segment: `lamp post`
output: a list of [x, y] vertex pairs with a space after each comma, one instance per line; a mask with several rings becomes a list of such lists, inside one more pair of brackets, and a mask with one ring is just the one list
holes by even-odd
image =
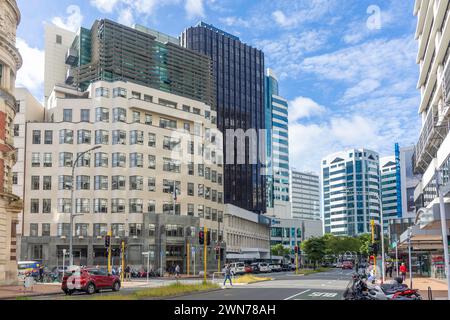
[[409, 263], [409, 271], [410, 285], [411, 290], [413, 286], [412, 281], [412, 255], [411, 257], [412, 252], [411, 245], [412, 227], [409, 227], [408, 230], [408, 245]]
[[73, 264], [73, 225], [74, 219], [77, 215], [78, 216], [82, 214], [76, 214], [75, 211], [74, 191], [75, 189], [75, 169], [81, 157], [88, 153], [92, 152], [92, 151], [100, 149], [103, 146], [96, 146], [92, 148], [79, 154], [74, 162], [73, 161], [72, 168], [72, 176], [71, 197], [71, 206], [70, 221], [69, 242], [69, 263], [71, 267]]

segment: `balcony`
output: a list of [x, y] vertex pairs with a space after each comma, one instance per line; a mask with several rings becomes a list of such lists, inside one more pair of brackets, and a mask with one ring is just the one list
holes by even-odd
[[74, 81], [74, 69], [70, 68], [67, 70], [65, 84], [70, 85], [72, 85]]
[[69, 48], [66, 54], [65, 58], [65, 62], [66, 64], [71, 66], [74, 67], [78, 66], [78, 54], [77, 50], [73, 49], [74, 48]]
[[444, 101], [447, 106], [450, 104], [450, 62], [448, 58], [449, 57], [446, 57], [447, 61], [446, 65], [444, 69], [443, 77], [442, 81], [443, 97]]
[[427, 170], [428, 166], [436, 156], [438, 150], [449, 131], [449, 120], [439, 121], [438, 106], [433, 106], [428, 113], [417, 144], [415, 147], [415, 151], [413, 157], [414, 173], [419, 174], [423, 174]]

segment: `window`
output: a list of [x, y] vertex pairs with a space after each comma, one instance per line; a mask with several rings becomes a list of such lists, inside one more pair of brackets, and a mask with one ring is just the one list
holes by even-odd
[[143, 131], [135, 130], [134, 130], [130, 132], [130, 145], [143, 145], [144, 139], [144, 135]]
[[40, 176], [32, 176], [31, 179], [31, 190], [39, 190], [40, 188]]
[[120, 167], [125, 168], [126, 166], [126, 154], [122, 153], [113, 153], [112, 156], [112, 167]]
[[32, 167], [40, 167], [41, 162], [40, 159], [40, 153], [37, 153], [33, 152], [32, 155]]
[[59, 131], [60, 133], [60, 144], [73, 144], [73, 130], [64, 129]]
[[163, 161], [163, 170], [167, 172], [180, 173], [181, 167], [180, 161], [171, 159], [169, 158], [164, 158]]
[[58, 223], [57, 228], [57, 236], [60, 237], [67, 237], [69, 236], [70, 228], [70, 224], [68, 223]]
[[130, 213], [134, 213], [138, 214], [139, 213], [143, 213], [143, 200], [141, 199], [130, 199], [129, 202], [129, 211]]
[[217, 200], [219, 204], [223, 204], [223, 194], [222, 192], [218, 192], [218, 195]]
[[218, 211], [218, 222], [223, 223], [223, 211]]
[[212, 209], [211, 213], [211, 217], [212, 221], [217, 221], [217, 211], [216, 209]]
[[205, 178], [206, 180], [210, 180], [211, 178], [211, 169], [209, 168], [205, 168]]
[[194, 196], [194, 192], [195, 186], [193, 183], [188, 183], [188, 196]]
[[53, 144], [53, 131], [51, 130], [45, 130], [44, 133], [44, 144], [50, 145]]
[[152, 125], [152, 115], [150, 114], [145, 114], [145, 124], [148, 125]]
[[216, 202], [217, 202], [217, 192], [216, 190], [212, 190], [211, 195], [211, 201]]
[[189, 162], [188, 165], [188, 175], [189, 175], [193, 176], [194, 174], [194, 164], [193, 162]]
[[77, 143], [80, 144], [91, 144], [91, 131], [89, 130], [78, 130], [77, 132], [78, 136]]
[[43, 179], [43, 190], [52, 190], [52, 176], [44, 176]]
[[30, 236], [33, 237], [37, 237], [38, 235], [38, 224], [32, 223], [30, 225]]
[[17, 172], [13, 172], [12, 183], [14, 185], [18, 185], [18, 174]]
[[211, 173], [211, 182], [216, 183], [217, 181], [217, 171], [214, 171], [214, 169]]
[[101, 153], [95, 153], [95, 167], [103, 167], [107, 168], [108, 166], [108, 154], [99, 152]]
[[77, 165], [77, 167], [90, 167], [90, 161], [91, 157], [90, 153], [83, 153], [85, 154], [78, 153], [77, 156], [78, 160]]
[[201, 110], [197, 108], [193, 108], [193, 113], [197, 115], [200, 115], [201, 111]]
[[108, 176], [95, 176], [94, 180], [95, 182], [95, 190], [108, 190]]
[[167, 225], [166, 228], [166, 236], [169, 237], [183, 237], [184, 235], [184, 230], [183, 226], [177, 225]]
[[108, 199], [94, 199], [94, 213], [108, 213]]
[[163, 182], [163, 192], [166, 193], [173, 194], [174, 192], [174, 185], [175, 187], [177, 196], [181, 194], [181, 182], [177, 181], [168, 180], [164, 179]]
[[50, 214], [51, 212], [51, 199], [43, 199], [43, 208], [42, 212], [45, 214]]
[[153, 155], [149, 155], [148, 158], [149, 163], [148, 168], [151, 169], [156, 169], [156, 157]]
[[141, 93], [133, 91], [132, 92], [132, 98], [140, 100], [141, 98]]
[[88, 109], [81, 109], [80, 112], [80, 122], [90, 122], [90, 110]]
[[156, 234], [156, 225], [154, 224], [149, 224], [148, 227], [149, 235], [148, 233], [149, 237], [154, 237]]
[[71, 199], [58, 199], [58, 213], [71, 213], [72, 208], [71, 203]]
[[131, 153], [130, 156], [130, 168], [143, 168], [143, 154], [141, 153]]
[[109, 97], [109, 90], [108, 88], [100, 87], [101, 88], [96, 88], [95, 93], [95, 94], [97, 98], [100, 97]]
[[205, 198], [206, 200], [210, 200], [211, 198], [211, 188], [207, 187], [205, 189]]
[[113, 237], [118, 237], [122, 238], [125, 237], [125, 225], [123, 224], [112, 224], [111, 229], [112, 229], [112, 233]]
[[140, 112], [134, 111], [132, 113], [132, 122], [135, 123], [140, 123], [141, 116]]
[[94, 237], [102, 237], [106, 236], [108, 231], [107, 224], [101, 223], [97, 223], [93, 225], [93, 231]]
[[48, 236], [46, 237], [50, 236], [50, 224], [46, 223], [42, 224], [42, 236]]
[[33, 214], [38, 214], [40, 212], [39, 209], [40, 203], [39, 199], [31, 199], [30, 202], [30, 213]]
[[116, 122], [126, 122], [126, 110], [122, 108], [114, 108], [113, 111], [113, 121]]
[[204, 206], [202, 205], [198, 205], [197, 207], [198, 217], [200, 218], [204, 218]]
[[205, 213], [205, 219], [211, 220], [211, 208], [207, 207], [206, 206]]
[[171, 120], [164, 118], [160, 118], [160, 127], [163, 128], [177, 129], [177, 122], [175, 120]]
[[205, 176], [204, 175], [204, 165], [200, 164], [198, 166], [198, 175], [201, 177]]
[[143, 177], [141, 176], [131, 176], [129, 177], [130, 181], [130, 191], [142, 191], [143, 189]]
[[191, 107], [186, 105], [183, 105], [182, 108], [183, 111], [187, 112], [191, 112]]
[[188, 141], [187, 146], [187, 150], [188, 154], [194, 155], [195, 150], [194, 146], [194, 142], [192, 142]]
[[218, 174], [217, 180], [219, 185], [222, 186], [223, 184], [223, 176], [222, 174]]
[[14, 124], [14, 137], [18, 137], [20, 134], [20, 125], [16, 124]]
[[32, 143], [35, 144], [41, 144], [41, 131], [39, 130], [33, 130], [32, 137]]
[[119, 97], [126, 98], [127, 96], [127, 90], [123, 88], [118, 87], [113, 89], [113, 96], [114, 98]]
[[83, 175], [81, 176], [77, 176], [76, 179], [77, 190], [90, 190], [90, 176], [87, 176]]
[[88, 199], [84, 199], [84, 198], [82, 199], [76, 199], [76, 213], [90, 213], [90, 200]]
[[120, 130], [114, 130], [112, 136], [112, 144], [115, 145], [126, 145], [126, 131]]
[[156, 147], [156, 135], [152, 133], [149, 133], [148, 136], [148, 146], [151, 147]]
[[73, 165], [73, 155], [72, 153], [62, 152], [59, 155], [59, 166], [62, 167], [72, 167]]
[[125, 176], [112, 176], [112, 190], [125, 190], [126, 186], [126, 180]]
[[148, 179], [148, 191], [151, 192], [155, 192], [156, 190], [156, 179], [153, 177], [149, 178]]
[[107, 108], [103, 108], [99, 107], [100, 108], [96, 108], [96, 122], [109, 122], [109, 111]]
[[78, 223], [76, 224], [75, 225], [75, 236], [78, 237], [87, 237], [88, 235], [88, 230], [89, 224], [82, 223]]
[[175, 206], [175, 208], [173, 203], [164, 203], [163, 206], [163, 214], [170, 215], [175, 215], [179, 216], [181, 213], [180, 208], [180, 204], [176, 204]]
[[155, 214], [156, 212], [156, 202], [153, 200], [149, 200], [147, 206], [147, 212], [151, 214]]
[[62, 44], [62, 36], [60, 35], [56, 35], [56, 44]]
[[194, 204], [188, 204], [188, 208], [187, 213], [188, 216], [194, 216]]
[[180, 149], [181, 139], [173, 139], [175, 138], [165, 136], [163, 142], [163, 149], [166, 150], [175, 151], [179, 151]]
[[64, 109], [63, 112], [63, 122], [72, 122], [72, 109]]
[[125, 199], [112, 199], [111, 201], [112, 213], [124, 213], [125, 211]]
[[140, 237], [142, 234], [142, 224], [129, 224], [129, 233], [130, 237]]
[[72, 186], [72, 176], [63, 175], [65, 176], [60, 176], [58, 177], [59, 181], [59, 190], [71, 190]]
[[198, 191], [197, 193], [198, 197], [204, 197], [204, 186], [203, 184], [199, 184], [198, 187]]
[[109, 135], [108, 131], [104, 130], [96, 130], [95, 133], [95, 143], [98, 145], [108, 145], [109, 141]]
[[43, 162], [43, 166], [46, 167], [52, 167], [52, 153], [44, 153]]
[[144, 94], [144, 101], [149, 102], [153, 102], [153, 97], [149, 95]]

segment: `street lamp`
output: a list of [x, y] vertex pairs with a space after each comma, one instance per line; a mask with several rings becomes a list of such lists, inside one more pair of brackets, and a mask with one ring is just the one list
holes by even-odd
[[75, 189], [75, 169], [81, 157], [88, 153], [92, 152], [92, 151], [100, 149], [103, 146], [96, 146], [92, 148], [79, 154], [74, 162], [73, 161], [72, 168], [72, 176], [71, 197], [71, 206], [70, 221], [69, 242], [69, 263], [71, 267], [73, 264], [73, 225], [74, 219], [77, 215], [78, 216], [83, 214], [76, 214], [75, 211], [74, 191]]
[[410, 285], [411, 290], [412, 288], [412, 258], [411, 253], [412, 255], [411, 243], [412, 231], [412, 227], [411, 225], [408, 229], [408, 245], [409, 263], [409, 271]]

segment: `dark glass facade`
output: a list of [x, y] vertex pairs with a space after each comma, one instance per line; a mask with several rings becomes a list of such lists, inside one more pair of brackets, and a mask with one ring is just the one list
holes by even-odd
[[[242, 129], [246, 132], [249, 128], [259, 130], [265, 128], [264, 96], [265, 74], [264, 56], [263, 52], [243, 43], [236, 37], [205, 23], [200, 23], [196, 26], [186, 29], [181, 36], [181, 45], [211, 58], [213, 62], [213, 72], [216, 88], [216, 101], [219, 130], [224, 134], [224, 156], [226, 160], [226, 129]], [[264, 170], [265, 159], [259, 160], [257, 165], [249, 164], [248, 157], [249, 148], [246, 144], [246, 165], [224, 164], [224, 182], [225, 202], [258, 213], [266, 213], [266, 194]], [[260, 142], [258, 146], [258, 154], [259, 154], [264, 143]]]
[[182, 47], [170, 41], [160, 39], [152, 33], [128, 27], [106, 19], [96, 21], [91, 29], [81, 29], [66, 57], [66, 63], [71, 66], [66, 83], [84, 90], [94, 81], [128, 81], [203, 102], [214, 109], [216, 101], [214, 94], [214, 84], [212, 70], [212, 61], [208, 57]]

